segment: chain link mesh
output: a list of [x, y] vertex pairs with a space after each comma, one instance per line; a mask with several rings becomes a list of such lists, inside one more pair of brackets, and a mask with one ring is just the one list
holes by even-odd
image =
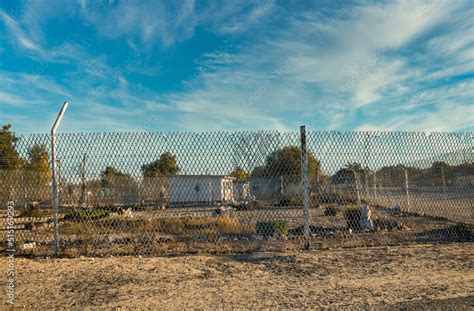
[[[301, 249], [303, 244], [304, 224], [300, 132], [259, 131], [252, 132], [172, 133], [83, 133], [57, 134], [59, 200], [58, 227], [60, 252], [65, 255], [152, 254], [191, 252], [247, 252], [251, 251]], [[309, 192], [309, 241], [312, 248], [352, 247], [412, 243], [432, 243], [473, 241], [474, 164], [473, 133], [375, 132], [307, 132], [307, 173]], [[2, 206], [2, 234], [5, 242], [7, 227], [7, 201], [15, 203], [15, 237], [18, 249], [25, 253], [48, 254], [54, 252], [54, 216], [51, 205], [50, 134], [20, 135], [14, 146], [18, 156], [0, 155], [0, 199]]]

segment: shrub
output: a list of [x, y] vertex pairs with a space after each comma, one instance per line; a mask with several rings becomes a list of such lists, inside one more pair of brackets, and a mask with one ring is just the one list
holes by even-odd
[[286, 197], [285, 197], [279, 201], [278, 206], [301, 206], [303, 205], [302, 200], [300, 197], [296, 196], [288, 196]]
[[336, 216], [339, 212], [338, 208], [336, 207], [338, 206], [327, 206], [324, 211], [324, 216]]
[[122, 213], [123, 211], [123, 207], [121, 206], [108, 205], [104, 206], [100, 206], [100, 209], [103, 210], [108, 211], [114, 213]]
[[445, 229], [448, 234], [449, 238], [454, 238], [460, 241], [470, 241], [470, 242], [474, 241], [474, 225], [464, 224], [459, 224], [452, 226]]
[[270, 221], [265, 221], [257, 222], [256, 227], [256, 233], [265, 237], [269, 237], [275, 235], [280, 235], [287, 236], [288, 234], [288, 226], [287, 222], [279, 220], [268, 220]]
[[[355, 230], [359, 230], [360, 226], [361, 212], [364, 205], [351, 205], [353, 206], [348, 206], [344, 214], [347, 224], [348, 228]], [[374, 219], [375, 211], [371, 208], [370, 207], [371, 215], [371, 220], [373, 220]]]
[[108, 216], [110, 212], [107, 210], [94, 208], [94, 209], [81, 210], [77, 210], [71, 211], [66, 214], [64, 218], [65, 220], [76, 221], [81, 221], [94, 220], [104, 218]]

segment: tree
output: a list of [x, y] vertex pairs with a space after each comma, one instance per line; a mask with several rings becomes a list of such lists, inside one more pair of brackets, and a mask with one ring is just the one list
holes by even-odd
[[250, 175], [251, 178], [255, 178], [264, 176], [265, 172], [265, 166], [263, 165], [259, 166], [256, 166], [252, 171]]
[[142, 167], [143, 177], [159, 177], [177, 174], [181, 169], [177, 166], [176, 160], [176, 156], [168, 152], [164, 152], [166, 153], [161, 154], [159, 159], [152, 162], [148, 164], [143, 165]]
[[128, 174], [122, 172], [115, 168], [111, 166], [107, 166], [105, 170], [101, 174], [101, 187], [105, 190], [107, 190], [106, 194], [112, 198], [121, 200], [119, 203], [136, 203], [138, 200], [138, 188], [137, 184], [132, 176]]
[[358, 178], [358, 182], [365, 185], [367, 180], [366, 179], [370, 174], [367, 169], [362, 168], [361, 164], [353, 162], [355, 163], [348, 163], [342, 168], [337, 171], [331, 178], [331, 184], [355, 184], [355, 178], [354, 171], [356, 173]]
[[15, 144], [20, 140], [16, 137], [15, 133], [10, 130], [12, 125], [7, 124], [2, 127], [0, 134], [0, 170], [14, 170], [20, 168], [23, 162], [19, 154], [15, 148]]
[[[264, 174], [266, 176], [301, 176], [301, 151], [299, 147], [293, 146], [288, 146], [273, 152], [266, 158]], [[315, 181], [321, 173], [320, 162], [315, 159], [311, 152], [307, 152], [308, 164], [308, 177], [310, 181]]]
[[35, 145], [28, 150], [28, 156], [29, 160], [27, 166], [27, 170], [31, 172], [36, 173], [37, 177], [37, 181], [36, 182], [42, 185], [48, 184], [51, 180], [51, 173], [49, 163], [49, 157], [45, 145]]
[[134, 182], [134, 181], [133, 177], [128, 174], [122, 172], [115, 168], [111, 166], [107, 166], [105, 170], [101, 173], [101, 184], [103, 188], [113, 188], [122, 183]]
[[248, 174], [245, 170], [240, 167], [237, 167], [228, 175], [235, 178], [240, 181], [246, 181], [248, 178]]
[[352, 170], [346, 167], [339, 169], [331, 178], [331, 183], [336, 185], [345, 184], [354, 184], [354, 174]]
[[20, 156], [15, 147], [19, 139], [11, 129], [10, 123], [2, 126], [0, 133], [0, 204], [4, 204], [9, 200], [18, 201], [19, 186], [21, 181], [21, 169], [23, 166], [25, 161]]
[[366, 170], [364, 169], [363, 169], [360, 163], [352, 162], [354, 163], [347, 163], [345, 166], [345, 168], [358, 172], [363, 172]]
[[26, 168], [23, 175], [23, 179], [25, 184], [29, 185], [28, 188], [30, 188], [31, 199], [39, 200], [43, 198], [48, 197], [49, 193], [49, 184], [51, 180], [51, 173], [49, 165], [49, 157], [45, 145], [35, 145], [28, 149], [28, 161], [24, 168]]

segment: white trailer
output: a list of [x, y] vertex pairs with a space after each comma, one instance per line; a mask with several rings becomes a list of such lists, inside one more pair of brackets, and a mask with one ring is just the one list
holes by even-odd
[[173, 205], [182, 204], [207, 204], [211, 205], [215, 203], [233, 203], [235, 199], [234, 196], [234, 189], [233, 185], [235, 178], [229, 176], [215, 175], [174, 175], [168, 177], [169, 189], [169, 203]]

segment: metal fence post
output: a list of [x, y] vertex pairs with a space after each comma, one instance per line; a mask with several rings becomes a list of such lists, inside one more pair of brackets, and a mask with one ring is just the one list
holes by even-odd
[[306, 134], [305, 125], [300, 127], [301, 151], [301, 175], [303, 187], [303, 206], [304, 228], [304, 248], [309, 250], [310, 223], [309, 204], [309, 187], [307, 169], [307, 153], [306, 138]]
[[400, 169], [403, 171], [404, 175], [405, 182], [404, 185], [407, 204], [407, 210], [410, 211], [411, 211], [410, 197], [409, 193], [409, 189], [408, 172], [406, 168], [405, 168], [401, 165], [399, 165]]
[[446, 194], [446, 184], [444, 170], [443, 165], [441, 165], [441, 171], [442, 181], [443, 189], [443, 193]]
[[58, 207], [59, 203], [58, 188], [57, 177], [56, 140], [56, 131], [67, 107], [69, 103], [65, 101], [60, 111], [51, 131], [51, 150], [52, 164], [51, 162], [52, 168], [52, 204], [54, 216], [54, 230], [55, 252], [57, 254], [59, 254], [59, 247], [58, 224]]
[[408, 174], [406, 169], [404, 169], [405, 181], [405, 188], [407, 203], [408, 211], [411, 211], [411, 207], [410, 200], [409, 191]]
[[361, 203], [361, 199], [359, 187], [358, 176], [355, 170], [353, 169], [350, 170], [353, 172], [355, 188], [357, 197], [357, 204], [360, 205]]

